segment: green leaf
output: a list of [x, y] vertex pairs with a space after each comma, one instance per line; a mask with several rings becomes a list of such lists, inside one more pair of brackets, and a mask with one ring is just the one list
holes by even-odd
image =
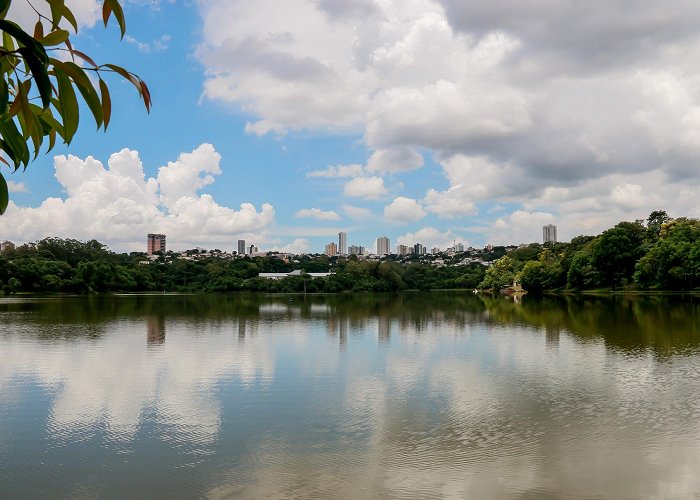
[[9, 9], [11, 2], [11, 0], [0, 0], [0, 18], [4, 19], [4, 18], [6, 14]]
[[[65, 135], [64, 129], [60, 122], [59, 123], [52, 114], [50, 109], [46, 109], [39, 115], [39, 119], [45, 131], [49, 134], [53, 131], [58, 133], [63, 139]], [[49, 150], [53, 148], [52, 144], [49, 145]], [[43, 126], [44, 123], [47, 126]]]
[[108, 23], [110, 17], [113, 13], [117, 21], [118, 22], [121, 34], [121, 38], [123, 38], [125, 34], [126, 29], [126, 25], [122, 7], [118, 0], [104, 0], [102, 14], [104, 25], [106, 27]]
[[2, 19], [0, 21], [0, 29], [14, 38], [24, 46], [28, 48], [34, 53], [35, 57], [45, 65], [48, 61], [48, 56], [43, 46], [30, 35], [22, 30], [18, 25], [13, 22]]
[[104, 80], [100, 79], [99, 81], [101, 97], [103, 114], [103, 120], [105, 131], [109, 124], [111, 116], [111, 99], [108, 87]]
[[25, 140], [13, 120], [8, 117], [3, 117], [0, 121], [0, 133], [7, 147], [4, 144], [2, 149], [12, 158], [16, 169], [22, 163], [27, 164], [29, 160], [29, 151]]
[[62, 62], [52, 59], [54, 66], [59, 68], [71, 78], [77, 87], [91, 111], [95, 119], [98, 129], [102, 126], [103, 118], [103, 111], [100, 99], [91, 81], [82, 69], [74, 63], [70, 62]]
[[4, 78], [0, 78], [0, 114], [4, 114], [7, 109], [9, 102], [9, 89], [7, 81]]
[[64, 139], [66, 143], [70, 143], [78, 127], [79, 119], [79, 108], [74, 89], [68, 76], [58, 68], [54, 67], [54, 71], [58, 85], [58, 100], [60, 104], [58, 109], [63, 119], [64, 135]]
[[68, 40], [69, 36], [69, 32], [67, 30], [59, 29], [51, 32], [44, 37], [39, 41], [45, 46], [54, 46], [63, 43]]
[[0, 215], [4, 214], [8, 206], [9, 202], [9, 193], [8, 186], [5, 179], [0, 171]]
[[44, 0], [50, 4], [52, 19], [52, 28], [58, 30], [61, 19], [65, 18], [72, 26], [75, 32], [78, 33], [78, 27], [77, 22], [71, 10], [64, 5], [64, 0]]
[[51, 83], [49, 79], [47, 63], [42, 63], [37, 57], [34, 51], [27, 47], [23, 47], [17, 50], [23, 57], [33, 77], [38, 88], [42, 103], [45, 108], [49, 106], [52, 92]]

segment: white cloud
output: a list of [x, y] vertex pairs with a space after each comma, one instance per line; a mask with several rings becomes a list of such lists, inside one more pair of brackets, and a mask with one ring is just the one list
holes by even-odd
[[415, 232], [409, 232], [402, 235], [397, 238], [397, 244], [413, 245], [417, 243], [423, 244], [426, 248], [430, 249], [434, 247], [438, 247], [442, 250], [453, 246], [455, 242], [464, 244], [465, 247], [470, 245], [467, 239], [455, 233], [451, 230], [441, 231], [433, 227], [425, 227]]
[[[38, 17], [33, 7], [50, 19], [50, 11], [46, 2], [32, 2], [31, 6], [29, 2], [13, 2], [7, 15], [7, 19], [10, 19], [17, 23], [31, 33], [33, 32], [32, 28], [37, 21]], [[65, 4], [72, 12], [80, 29], [93, 27], [97, 20], [101, 18], [102, 3], [95, 0], [66, 0]], [[63, 21], [62, 26], [72, 31], [73, 29], [69, 23]], [[46, 30], [48, 27], [45, 21], [44, 22]]]
[[353, 197], [368, 199], [378, 199], [387, 194], [387, 190], [381, 177], [372, 176], [370, 177], [357, 177], [346, 183], [344, 187], [344, 196]]
[[300, 218], [304, 217], [313, 218], [319, 220], [336, 221], [342, 218], [334, 211], [324, 211], [320, 209], [316, 208], [311, 208], [309, 209], [300, 209], [295, 215], [295, 217]]
[[309, 172], [306, 174], [307, 178], [313, 178], [317, 177], [328, 178], [342, 178], [357, 177], [363, 175], [363, 166], [359, 164], [350, 164], [346, 165], [341, 165], [329, 166], [324, 170], [318, 170]]
[[[496, 245], [506, 245], [536, 242], [542, 242], [542, 226], [549, 224], [554, 224], [560, 227], [562, 223], [566, 223], [565, 219], [560, 221], [551, 213], [518, 210], [505, 217], [502, 217], [496, 220], [491, 227], [480, 228], [487, 236], [487, 242]], [[561, 234], [558, 234], [558, 239], [562, 240]]]
[[55, 156], [55, 176], [66, 192], [66, 198], [48, 198], [37, 208], [20, 207], [11, 202], [6, 214], [0, 220], [0, 232], [8, 238], [17, 241], [33, 241], [49, 236], [68, 237], [82, 239], [95, 239], [120, 249], [143, 250], [146, 233], [163, 231], [168, 237], [168, 247], [173, 248], [206, 245], [229, 248], [235, 235], [245, 234], [262, 242], [270, 240], [266, 232], [274, 220], [274, 208], [268, 204], [263, 204], [259, 212], [251, 203], [242, 203], [239, 210], [218, 205], [209, 194], [196, 194], [199, 190], [215, 181], [213, 176], [221, 173], [219, 165], [220, 156], [210, 144], [203, 144], [192, 152], [181, 154], [178, 159], [159, 169], [157, 179], [146, 178], [137, 152], [125, 149], [110, 156], [107, 168], [99, 161], [90, 156], [83, 160], [74, 156]]
[[424, 158], [412, 148], [400, 147], [393, 149], [375, 151], [368, 160], [367, 167], [367, 171], [380, 173], [395, 172], [399, 172], [417, 169], [424, 165]]
[[278, 247], [277, 251], [284, 253], [299, 254], [307, 253], [309, 250], [309, 241], [303, 238], [299, 238], [284, 246]]
[[135, 46], [136, 46], [139, 51], [144, 53], [157, 52], [161, 52], [167, 49], [172, 36], [165, 34], [151, 42], [143, 42], [127, 34], [124, 38], [126, 42]]
[[343, 211], [352, 219], [358, 221], [366, 221], [370, 220], [373, 216], [371, 209], [362, 207], [358, 207], [351, 205], [346, 205], [342, 206]]
[[384, 215], [385, 219], [394, 222], [406, 223], [418, 221], [426, 216], [426, 212], [422, 208], [415, 199], [404, 197], [397, 197], [393, 202], [384, 208]]
[[[441, 165], [449, 186], [428, 188], [421, 204], [431, 213], [444, 219], [475, 215], [481, 202], [515, 205], [527, 211], [564, 214], [578, 204], [578, 213], [589, 207], [597, 221], [580, 215], [566, 220], [587, 223], [579, 229], [615, 223], [618, 215], [646, 209], [651, 202], [678, 207], [673, 191], [693, 192], [700, 175], [695, 166], [700, 155], [699, 68], [692, 62], [700, 58], [700, 8], [695, 1], [679, 0], [670, 11], [662, 1], [636, 2], [631, 9], [614, 2], [598, 3], [582, 11], [574, 1], [544, 2], [531, 8], [515, 0], [443, 0], [371, 1], [353, 2], [289, 0], [282, 5], [272, 0], [203, 0], [200, 4], [204, 27], [197, 55], [206, 67], [205, 97], [239, 107], [251, 116], [250, 132], [261, 133], [306, 129], [328, 133], [361, 133], [371, 155], [363, 174], [399, 173], [422, 167], [422, 154], [432, 154]], [[672, 187], [655, 195], [644, 183], [626, 177], [660, 174]], [[548, 206], [537, 206], [534, 201], [568, 189], [569, 195]], [[311, 176], [341, 177], [339, 170], [327, 169]], [[363, 168], [358, 166], [350, 177], [361, 177]], [[595, 184], [604, 188], [596, 192], [588, 188]], [[615, 184], [604, 183], [617, 175]]]
[[10, 193], [24, 193], [28, 192], [28, 188], [24, 182], [17, 182], [9, 180], [5, 182], [7, 182], [7, 186]]

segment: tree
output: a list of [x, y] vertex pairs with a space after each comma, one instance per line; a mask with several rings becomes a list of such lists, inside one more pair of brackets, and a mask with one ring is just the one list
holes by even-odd
[[638, 222], [621, 222], [614, 227], [603, 232], [592, 247], [592, 260], [595, 268], [599, 275], [599, 284], [615, 287], [627, 284], [632, 277], [637, 260], [643, 255], [643, 243], [646, 229]]
[[[6, 17], [13, 0], [0, 0], [0, 29], [3, 33], [0, 48], [0, 161], [17, 171], [21, 166], [25, 169], [38, 155], [47, 137], [48, 141], [47, 153], [53, 148], [58, 136], [69, 145], [79, 125], [79, 95], [88, 107], [98, 128], [107, 129], [111, 114], [111, 100], [109, 90], [103, 76], [112, 73], [118, 74], [135, 86], [148, 112], [151, 106], [150, 93], [145, 83], [139, 76], [114, 64], [98, 64], [89, 56], [73, 47], [70, 40], [71, 32], [77, 33], [78, 27], [75, 17], [63, 0], [36, 0], [26, 2], [37, 13], [37, 22], [31, 35], [16, 23]], [[123, 38], [126, 26], [123, 12], [119, 0], [103, 0], [102, 16], [105, 28], [112, 16], [116, 19]], [[4, 214], [9, 201], [8, 185], [0, 171], [0, 215]], [[97, 78], [99, 91], [93, 84], [87, 73]]]
[[517, 266], [515, 261], [506, 255], [495, 261], [488, 269], [485, 274], [484, 278], [478, 288], [499, 290], [504, 287], [513, 283], [517, 270]]

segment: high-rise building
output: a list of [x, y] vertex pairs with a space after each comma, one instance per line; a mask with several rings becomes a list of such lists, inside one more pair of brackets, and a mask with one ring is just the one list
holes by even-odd
[[377, 249], [377, 255], [388, 255], [390, 252], [390, 242], [389, 238], [385, 236], [382, 236], [377, 239], [376, 243]]
[[149, 233], [147, 236], [147, 254], [152, 255], [158, 252], [166, 253], [166, 234], [159, 234]]
[[431, 254], [435, 255], [436, 254], [440, 253], [440, 249], [437, 247], [433, 247], [431, 250]]
[[338, 250], [337, 246], [333, 241], [325, 246], [325, 254], [328, 256], [336, 256], [338, 252]]
[[456, 243], [454, 249], [455, 247], [455, 252], [464, 252], [464, 245], [461, 243]]
[[397, 246], [397, 255], [402, 256], [408, 255], [410, 253], [409, 251], [409, 247], [406, 245], [400, 244], [398, 245]]
[[339, 232], [339, 236], [338, 253], [341, 255], [347, 255], [347, 233], [345, 232]]
[[418, 256], [426, 254], [425, 253], [425, 246], [419, 243], [415, 243], [413, 249], [413, 253]]
[[549, 243], [547, 242], [556, 243], [557, 241], [557, 226], [550, 224], [543, 227], [543, 243]]
[[237, 243], [237, 251], [238, 255], [245, 255], [246, 251], [246, 249], [245, 240], [239, 239]]
[[365, 248], [362, 246], [351, 245], [348, 250], [348, 255], [359, 255], [357, 256], [365, 255]]
[[251, 255], [258, 252], [258, 247], [252, 244], [248, 247], [248, 254]]
[[12, 242], [8, 241], [2, 241], [4, 242], [0, 242], [0, 251], [4, 252], [4, 251], [8, 250], [12, 250], [15, 249], [15, 245]]

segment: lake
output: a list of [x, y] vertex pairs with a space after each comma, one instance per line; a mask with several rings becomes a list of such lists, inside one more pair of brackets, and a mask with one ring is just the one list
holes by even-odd
[[691, 297], [569, 297], [537, 299], [526, 296], [521, 302], [456, 292], [389, 295], [181, 295], [0, 298], [0, 498], [558, 498], [688, 498], [700, 495], [700, 299]]

